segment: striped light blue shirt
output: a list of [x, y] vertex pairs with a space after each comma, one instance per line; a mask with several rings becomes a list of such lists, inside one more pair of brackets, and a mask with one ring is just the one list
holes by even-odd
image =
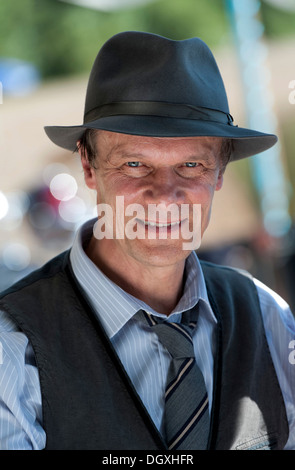
[[[82, 246], [92, 236], [93, 220], [85, 224], [78, 232], [72, 248], [70, 257], [74, 273], [102, 323], [139, 395], [146, 407], [157, 428], [161, 431], [164, 405], [163, 400], [165, 381], [169, 363], [169, 355], [159, 342], [155, 334], [146, 333], [132, 317], [141, 308], [155, 315], [161, 315], [143, 302], [128, 294], [107, 278], [92, 262], [86, 255]], [[47, 440], [42, 424], [42, 406], [39, 379], [32, 350], [27, 339], [4, 313], [0, 313], [0, 450], [43, 449]], [[285, 401], [290, 428], [290, 435], [286, 448], [295, 450], [295, 366], [290, 359], [292, 352], [289, 346], [295, 338], [295, 322], [288, 306], [280, 297], [258, 281], [255, 281], [259, 295], [267, 338]], [[180, 321], [182, 312], [200, 303], [198, 327], [195, 333], [194, 340], [196, 359], [203, 373], [209, 397], [209, 408], [212, 403], [214, 343], [216, 320], [208, 300], [204, 279], [197, 256], [193, 253], [187, 258], [186, 269], [186, 281], [183, 295], [175, 309], [169, 317], [169, 321]]]

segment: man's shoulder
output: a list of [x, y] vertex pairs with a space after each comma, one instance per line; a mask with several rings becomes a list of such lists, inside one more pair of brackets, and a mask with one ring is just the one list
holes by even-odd
[[[258, 294], [262, 308], [269, 314], [275, 310], [281, 312], [283, 312], [285, 316], [288, 316], [290, 312], [293, 318], [295, 316], [291, 311], [290, 305], [288, 303], [280, 294], [269, 287], [258, 279], [254, 278], [254, 282], [258, 292]], [[294, 326], [293, 329], [294, 331]]]
[[26, 288], [32, 288], [38, 285], [39, 281], [48, 279], [63, 271], [68, 259], [69, 252], [68, 250], [63, 252], [51, 259], [42, 266], [40, 268], [36, 269], [0, 293], [0, 301], [8, 296], [18, 292], [22, 291]]
[[253, 280], [253, 276], [248, 272], [244, 270], [229, 266], [217, 264], [206, 261], [201, 261], [201, 265], [205, 281], [209, 301], [212, 307], [214, 312], [229, 312], [225, 315], [234, 315], [235, 312], [243, 310], [249, 316], [249, 312], [255, 316], [260, 310], [260, 306], [257, 289]]
[[218, 264], [202, 259], [200, 259], [200, 263], [205, 277], [207, 276], [211, 276], [214, 278], [219, 277], [224, 280], [228, 278], [230, 280], [236, 278], [242, 279], [247, 279], [253, 282], [255, 281], [251, 273], [244, 269], [226, 265]]
[[[263, 312], [269, 312], [270, 310], [283, 311], [289, 314], [290, 310], [289, 304], [274, 290], [258, 279], [247, 270], [225, 265], [220, 265], [210, 262], [204, 260], [200, 260], [206, 283], [214, 284], [220, 287], [228, 285], [239, 294], [242, 299], [243, 293], [241, 288], [245, 289], [249, 288], [253, 290], [257, 296], [261, 308]], [[291, 314], [292, 318], [295, 314]]]

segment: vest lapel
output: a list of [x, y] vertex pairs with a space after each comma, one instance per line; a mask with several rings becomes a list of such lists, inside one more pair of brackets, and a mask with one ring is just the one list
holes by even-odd
[[66, 268], [66, 272], [77, 296], [90, 317], [99, 337], [103, 343], [106, 351], [119, 375], [123, 385], [125, 388], [128, 395], [128, 400], [135, 404], [142, 418], [142, 425], [148, 429], [152, 439], [155, 443], [155, 449], [167, 450], [167, 447], [161, 435], [151, 419], [141, 399], [137, 393], [120, 359], [115, 350], [102, 325], [92, 307], [88, 302], [85, 297], [78, 282], [77, 282], [72, 270], [70, 263], [67, 263]]

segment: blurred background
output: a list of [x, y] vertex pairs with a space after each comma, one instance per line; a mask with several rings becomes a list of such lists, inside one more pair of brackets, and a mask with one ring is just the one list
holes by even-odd
[[73, 125], [82, 123], [85, 95], [89, 73], [98, 50], [109, 37], [123, 30], [142, 30], [180, 40], [195, 36], [202, 38], [213, 51], [224, 79], [232, 115], [239, 126], [249, 126], [261, 131], [272, 132], [279, 136], [279, 143], [272, 149], [252, 158], [230, 164], [227, 170], [223, 189], [216, 194], [211, 222], [199, 253], [201, 258], [246, 269], [284, 297], [295, 311], [295, 291], [293, 284], [295, 269], [295, 236], [294, 232], [295, 198], [293, 189], [295, 177], [295, 21], [295, 0], [67, 0], [1, 0], [0, 11], [0, 286], [2, 290], [71, 245], [77, 226], [95, 215], [95, 195], [85, 186], [78, 156], [57, 147], [45, 136], [43, 125]]

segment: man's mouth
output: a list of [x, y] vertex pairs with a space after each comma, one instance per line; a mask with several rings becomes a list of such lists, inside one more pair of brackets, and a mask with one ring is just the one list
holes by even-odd
[[[171, 228], [178, 227], [181, 223], [181, 221], [169, 222], [159, 222], [147, 221], [143, 221], [144, 225], [147, 226], [158, 228]], [[140, 221], [141, 223], [143, 222], [141, 221]]]
[[183, 227], [187, 226], [188, 219], [187, 218], [180, 220], [168, 221], [164, 221], [158, 220], [160, 221], [148, 220], [136, 219], [136, 223], [143, 228], [146, 232], [151, 233], [171, 234], [173, 233], [174, 235], [179, 234]]

